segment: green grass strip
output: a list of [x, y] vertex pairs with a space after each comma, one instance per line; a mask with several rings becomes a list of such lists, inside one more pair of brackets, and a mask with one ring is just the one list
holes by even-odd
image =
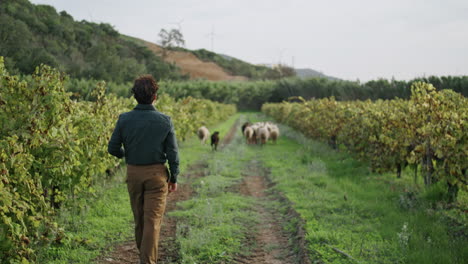
[[257, 217], [252, 208], [254, 201], [250, 198], [235, 193], [235, 185], [241, 183], [242, 173], [246, 164], [253, 156], [249, 154], [238, 130], [232, 143], [220, 151], [205, 154], [203, 160], [207, 161], [208, 167], [205, 171], [206, 176], [196, 179], [193, 184], [196, 194], [192, 199], [179, 203], [181, 209], [171, 213], [170, 215], [178, 218], [178, 225], [177, 240], [180, 246], [181, 263], [229, 263], [235, 254], [246, 250], [242, 244]]
[[133, 232], [132, 226], [130, 224], [133, 219], [131, 212], [126, 186], [123, 182], [125, 177], [125, 171], [122, 169], [116, 173], [114, 180], [104, 183], [96, 187], [96, 197], [83, 198], [88, 202], [80, 201], [83, 207], [70, 211], [62, 210], [61, 214], [57, 221], [65, 228], [66, 235], [59, 244], [54, 244], [46, 248], [42, 248], [38, 249], [38, 263], [90, 263], [92, 260], [101, 255], [102, 250], [107, 249], [109, 245], [128, 240]]

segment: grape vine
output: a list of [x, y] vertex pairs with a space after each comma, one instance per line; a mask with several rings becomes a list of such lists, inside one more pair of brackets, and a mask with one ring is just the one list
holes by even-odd
[[[107, 154], [107, 143], [120, 113], [131, 110], [136, 104], [135, 100], [118, 98], [112, 95], [105, 95], [105, 83], [101, 82], [95, 88], [92, 95], [95, 101], [75, 101], [70, 99], [72, 95], [63, 88], [68, 79], [66, 75], [45, 65], [38, 67], [32, 76], [21, 77], [10, 75], [5, 69], [2, 56], [0, 59], [0, 263], [25, 263], [34, 262], [34, 248], [60, 242], [66, 235], [66, 231], [56, 223], [54, 217], [60, 208], [68, 205], [67, 201], [92, 193], [95, 181], [109, 170], [119, 165], [120, 161]], [[198, 124], [210, 125], [225, 119], [236, 112], [235, 106], [222, 104], [200, 99], [188, 98], [177, 101], [164, 94], [156, 104], [158, 110], [171, 116], [174, 122], [178, 139], [183, 140], [194, 133]]]
[[429, 186], [440, 181], [446, 182], [451, 200], [455, 200], [459, 188], [467, 189], [468, 183], [467, 175], [468, 165], [468, 98], [451, 90], [444, 90], [438, 91], [430, 84], [419, 82], [411, 87], [412, 94], [409, 100], [396, 99], [392, 100], [362, 101], [352, 101], [338, 102], [331, 98], [291, 103], [263, 104], [262, 111], [279, 121], [287, 124], [299, 130], [308, 136], [320, 140], [329, 142], [333, 148], [341, 145], [361, 159], [369, 161], [372, 169], [379, 172], [395, 171], [400, 178], [403, 167], [410, 166], [421, 173], [425, 184]]

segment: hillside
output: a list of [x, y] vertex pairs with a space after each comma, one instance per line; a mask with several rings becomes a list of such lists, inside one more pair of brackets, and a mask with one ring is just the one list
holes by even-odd
[[295, 76], [295, 72], [291, 68], [284, 66], [276, 68], [271, 68], [261, 65], [254, 65], [236, 58], [222, 54], [218, 54], [204, 49], [200, 49], [196, 50], [189, 50], [187, 51], [193, 54], [200, 59], [204, 61], [211, 62], [215, 63], [221, 67], [227, 72], [233, 75], [245, 76], [251, 80], [280, 79], [284, 77], [291, 77]]
[[97, 79], [121, 83], [131, 81], [137, 76], [143, 73], [149, 73], [157, 76], [162, 79], [179, 80], [185, 78], [174, 65], [167, 63], [148, 49], [141, 47], [130, 41], [121, 38], [121, 36], [111, 25], [103, 23], [99, 24], [85, 21], [75, 21], [65, 10], [58, 13], [54, 7], [46, 5], [35, 5], [26, 0], [2, 0], [0, 4], [0, 56], [5, 56], [5, 63], [8, 70], [15, 73], [31, 74], [38, 65], [42, 63], [55, 67], [75, 78]]
[[[282, 77], [290, 77], [294, 75], [293, 71], [289, 71], [293, 74], [285, 74], [284, 68], [282, 72], [277, 69], [273, 69], [269, 67], [259, 65], [255, 65], [227, 55], [214, 53], [205, 49], [191, 50], [179, 47], [168, 50], [164, 61], [175, 64], [180, 69], [182, 73], [190, 75], [190, 79], [204, 79], [212, 81], [235, 80], [264, 80], [279, 79]], [[123, 36], [124, 38], [140, 45], [144, 45], [157, 55], [162, 57], [162, 47], [154, 43], [128, 36]]]
[[314, 78], [318, 77], [319, 78], [326, 78], [330, 80], [339, 80], [339, 78], [334, 77], [325, 75], [321, 72], [308, 68], [297, 68], [293, 70], [295, 70], [297, 77], [304, 78], [302, 79], [309, 78]]
[[[190, 75], [190, 79], [204, 79], [213, 81], [228, 80], [238, 80], [243, 81], [249, 79], [244, 76], [239, 76], [231, 75], [225, 71], [222, 67], [213, 62], [203, 61], [190, 52], [179, 50], [172, 50], [167, 52], [167, 56], [165, 59], [166, 62], [173, 63], [179, 67], [182, 73]], [[142, 40], [142, 44], [143, 43], [152, 51], [160, 57], [162, 53], [162, 48], [158, 45], [154, 43]]]
[[58, 12], [54, 7], [47, 5], [33, 4], [26, 0], [5, 0], [0, 2], [0, 40], [0, 56], [5, 57], [5, 64], [8, 70], [14, 73], [31, 74], [37, 66], [43, 63], [59, 69], [74, 78], [102, 80], [118, 83], [125, 83], [131, 81], [137, 76], [143, 73], [153, 74], [159, 79], [179, 80], [190, 79], [202, 79], [214, 81], [230, 80], [266, 80], [279, 79], [296, 75], [294, 71], [287, 67], [275, 69], [252, 64], [232, 57], [212, 52], [204, 49], [192, 50], [177, 48], [168, 51], [167, 57], [162, 58], [161, 47], [153, 43], [122, 35], [110, 25], [105, 23], [94, 23], [83, 20], [77, 21], [65, 11]]

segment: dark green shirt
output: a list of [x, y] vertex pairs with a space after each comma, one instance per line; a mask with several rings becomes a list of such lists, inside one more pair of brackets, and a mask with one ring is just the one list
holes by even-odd
[[160, 163], [164, 164], [168, 160], [171, 176], [170, 181], [174, 183], [177, 182], [177, 177], [179, 173], [179, 165], [178, 148], [173, 124], [169, 116], [163, 114], [157, 111], [153, 105], [149, 104], [138, 104], [132, 111], [124, 113], [120, 115], [113, 133], [108, 145], [108, 152], [113, 155], [119, 158], [125, 157], [126, 163], [133, 165], [148, 165]]

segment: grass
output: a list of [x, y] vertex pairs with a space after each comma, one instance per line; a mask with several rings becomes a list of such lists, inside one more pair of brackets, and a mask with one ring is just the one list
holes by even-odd
[[[347, 154], [334, 151], [324, 144], [307, 139], [291, 129], [281, 126], [282, 136], [276, 145], [270, 144], [262, 148], [256, 148], [257, 155], [271, 171], [271, 177], [276, 184], [276, 188], [288, 198], [306, 222], [307, 239], [311, 254], [311, 259], [328, 263], [463, 263], [468, 257], [466, 235], [454, 235], [449, 222], [443, 217], [445, 211], [435, 209], [425, 199], [426, 192], [415, 186], [410, 175], [403, 175], [403, 179], [396, 179], [393, 174], [377, 174], [370, 172], [366, 164], [357, 161]], [[257, 121], [266, 117], [250, 116], [251, 121]], [[349, 258], [339, 252], [343, 252], [353, 258]]]
[[109, 245], [128, 240], [133, 233], [132, 226], [129, 224], [133, 219], [128, 198], [126, 186], [122, 183], [125, 177], [125, 171], [122, 169], [115, 174], [114, 180], [103, 183], [96, 187], [98, 198], [81, 198], [86, 200], [86, 205], [82, 210], [76, 209], [69, 211], [62, 210], [61, 214], [58, 219], [59, 224], [65, 227], [67, 236], [58, 244], [54, 244], [47, 248], [40, 248], [37, 263], [89, 263], [94, 259], [101, 255], [102, 251], [109, 248]]
[[178, 223], [178, 235], [177, 240], [180, 245], [180, 249], [181, 263], [224, 263], [231, 260], [234, 254], [242, 251], [242, 242], [246, 236], [248, 224], [255, 220], [249, 212], [252, 203], [247, 198], [231, 193], [219, 193], [218, 195], [204, 198], [199, 197], [182, 204], [181, 210], [171, 214], [180, 219]]
[[[194, 137], [184, 142], [178, 142], [180, 150], [180, 162], [181, 160], [180, 169], [183, 173], [189, 165], [193, 164], [201, 159], [201, 156], [208, 152], [211, 149], [209, 139], [205, 145], [202, 145], [194, 133]], [[209, 128], [211, 134], [212, 132], [219, 131], [220, 133], [220, 141], [224, 138], [233, 124], [240, 116], [240, 114], [235, 114], [227, 120], [216, 126]], [[182, 176], [180, 180], [183, 183], [184, 180]]]
[[181, 263], [229, 263], [235, 254], [245, 250], [242, 244], [256, 218], [256, 214], [252, 211], [253, 199], [235, 193], [235, 187], [242, 180], [242, 171], [247, 161], [252, 157], [247, 155], [245, 145], [241, 144], [241, 140], [236, 130], [236, 136], [233, 143], [220, 151], [204, 154], [202, 159], [206, 161], [208, 166], [205, 170], [204, 176], [194, 180], [193, 187], [196, 193], [192, 199], [179, 203], [180, 209], [169, 214], [178, 218], [178, 227], [177, 240], [180, 245]]
[[[127, 189], [124, 181], [125, 177], [125, 167], [116, 173], [112, 179], [103, 181], [95, 187], [96, 191], [94, 196], [80, 198], [79, 204], [80, 208], [74, 208], [68, 211], [62, 210], [57, 220], [60, 225], [64, 227], [66, 236], [60, 243], [52, 245], [46, 248], [38, 248], [37, 263], [51, 263], [55, 264], [70, 263], [80, 263], [87, 264], [91, 263], [98, 257], [107, 254], [117, 243], [133, 239], [133, 221]], [[206, 153], [210, 153], [210, 145], [201, 145], [195, 136], [184, 142], [179, 142], [181, 174], [178, 181], [184, 183], [183, 175], [189, 165], [197, 161]], [[235, 115], [224, 122], [209, 129], [219, 131], [222, 138], [227, 132], [239, 115]]]

